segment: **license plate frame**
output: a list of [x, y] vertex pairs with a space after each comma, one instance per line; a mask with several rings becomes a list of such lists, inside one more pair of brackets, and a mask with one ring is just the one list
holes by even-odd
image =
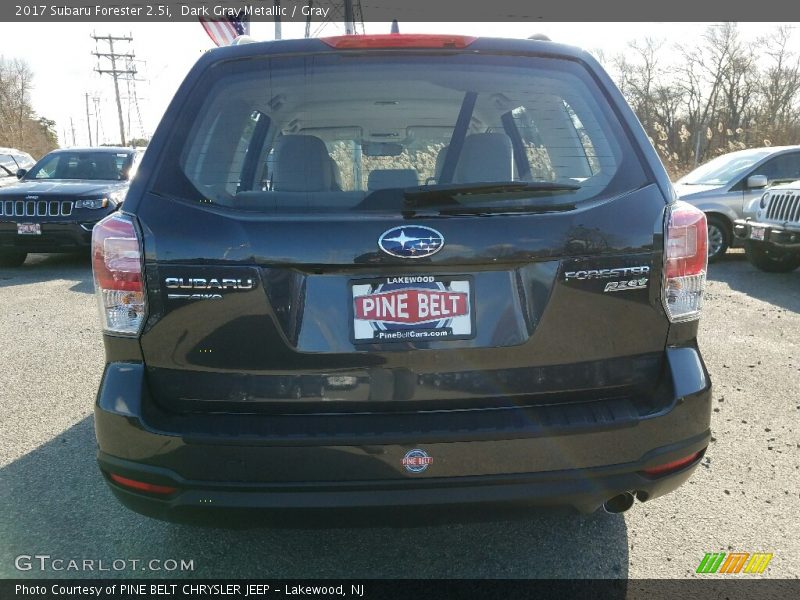
[[[474, 278], [470, 275], [403, 274], [376, 278], [350, 280], [348, 286], [350, 340], [355, 344], [372, 344], [450, 341], [472, 339], [476, 336], [475, 299]], [[382, 301], [384, 296], [395, 301], [395, 316], [399, 321], [404, 313], [400, 308], [403, 294], [407, 295], [405, 312], [409, 314], [410, 322], [402, 323], [392, 319], [389, 313], [387, 319], [378, 318], [368, 319], [376, 314], [374, 310], [365, 312], [366, 298]], [[430, 305], [439, 306], [439, 313], [432, 309]], [[449, 311], [449, 315], [442, 314], [443, 309]], [[383, 308], [389, 312], [385, 303]], [[427, 303], [422, 301], [427, 296]]]
[[17, 223], [17, 235], [42, 235], [41, 227], [41, 223]]
[[750, 240], [760, 241], [764, 241], [766, 236], [766, 228], [757, 226], [751, 226], [750, 235]]

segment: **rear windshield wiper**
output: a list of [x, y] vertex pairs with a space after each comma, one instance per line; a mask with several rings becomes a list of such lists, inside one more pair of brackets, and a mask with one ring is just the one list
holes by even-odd
[[512, 204], [507, 207], [518, 210], [525, 208], [540, 208], [556, 210], [564, 210], [566, 205], [574, 207], [572, 203], [549, 204], [545, 202], [537, 202], [532, 205], [529, 200], [532, 195], [546, 194], [549, 196], [555, 193], [574, 192], [582, 188], [578, 185], [554, 182], [511, 182], [496, 182], [430, 185], [404, 189], [405, 204], [409, 208], [444, 205], [448, 207], [471, 207], [476, 204], [484, 205], [493, 202], [513, 200], [525, 200], [525, 204]]

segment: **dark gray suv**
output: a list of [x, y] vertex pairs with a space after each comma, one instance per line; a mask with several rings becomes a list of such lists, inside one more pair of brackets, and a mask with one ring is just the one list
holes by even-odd
[[543, 41], [396, 34], [242, 44], [206, 52], [189, 74], [163, 117], [121, 209], [93, 228], [93, 265], [107, 361], [95, 408], [99, 469], [118, 499], [135, 510], [168, 519], [211, 510], [524, 505], [568, 505], [583, 511], [622, 511], [675, 489], [692, 474], [709, 444], [711, 383], [695, 341], [707, 271], [706, 222], [703, 212], [676, 199], [671, 183], [639, 123], [608, 76], [588, 53]]

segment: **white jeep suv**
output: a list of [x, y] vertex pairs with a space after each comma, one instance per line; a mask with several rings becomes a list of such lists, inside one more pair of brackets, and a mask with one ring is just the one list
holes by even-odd
[[768, 272], [788, 272], [800, 267], [800, 180], [791, 183], [772, 187], [762, 195], [760, 199], [753, 201], [746, 211], [756, 217], [735, 221], [734, 234], [745, 241], [747, 258], [755, 267]]

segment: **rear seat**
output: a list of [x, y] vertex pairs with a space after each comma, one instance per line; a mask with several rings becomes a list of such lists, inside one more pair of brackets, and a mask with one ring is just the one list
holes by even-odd
[[275, 170], [273, 178], [273, 191], [302, 192], [319, 192], [334, 191], [337, 185], [333, 162], [323, 141], [316, 136], [304, 135], [286, 135], [279, 137], [275, 145]]

